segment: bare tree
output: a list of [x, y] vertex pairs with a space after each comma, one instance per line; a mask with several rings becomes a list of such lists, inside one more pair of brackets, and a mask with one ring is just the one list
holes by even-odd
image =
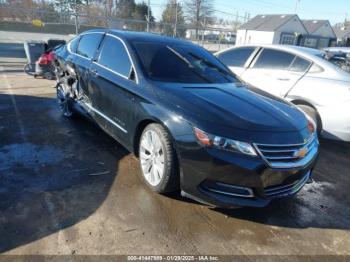
[[186, 17], [188, 21], [191, 25], [195, 27], [195, 36], [197, 40], [198, 38], [198, 32], [200, 28], [204, 28], [204, 27], [212, 22], [213, 18], [214, 8], [213, 10], [214, 1], [210, 0], [188, 0], [185, 4], [185, 9]]

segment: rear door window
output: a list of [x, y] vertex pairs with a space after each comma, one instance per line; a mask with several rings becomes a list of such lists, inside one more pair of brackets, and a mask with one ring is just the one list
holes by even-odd
[[295, 57], [295, 55], [282, 51], [271, 49], [265, 49], [267, 48], [263, 49], [253, 67], [253, 68], [270, 69], [286, 70], [289, 68]]
[[122, 42], [118, 39], [107, 35], [104, 40], [102, 46], [98, 62], [101, 65], [111, 70], [116, 73], [125, 77], [129, 77], [130, 71], [131, 73], [132, 64], [126, 49]]
[[98, 47], [100, 42], [103, 35], [104, 34], [96, 33], [90, 33], [92, 34], [87, 34], [82, 36], [77, 49], [77, 54], [78, 54], [89, 59], [92, 59]]
[[250, 56], [251, 56], [255, 49], [255, 47], [241, 47], [243, 48], [232, 49], [234, 50], [229, 50], [218, 55], [218, 58], [226, 65], [230, 67], [243, 67]]
[[307, 60], [297, 56], [293, 62], [290, 68], [291, 71], [298, 72], [304, 72], [310, 67], [311, 63], [311, 62]]
[[70, 51], [74, 53], [76, 53], [80, 37], [75, 37], [77, 38], [72, 39], [69, 44], [70, 48]]

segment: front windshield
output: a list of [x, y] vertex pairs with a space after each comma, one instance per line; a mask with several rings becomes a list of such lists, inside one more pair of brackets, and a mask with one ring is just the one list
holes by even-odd
[[239, 80], [221, 63], [212, 55], [203, 49], [188, 44], [174, 45], [167, 43], [141, 42], [132, 42], [133, 46], [138, 56], [146, 76], [152, 80], [165, 82], [188, 83], [226, 83], [239, 82]]

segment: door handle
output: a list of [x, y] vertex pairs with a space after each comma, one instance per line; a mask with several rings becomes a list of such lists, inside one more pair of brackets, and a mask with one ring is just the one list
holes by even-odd
[[290, 79], [289, 78], [285, 78], [281, 77], [282, 78], [277, 78], [277, 80], [284, 81], [289, 81]]
[[98, 76], [99, 75], [97, 69], [90, 69], [90, 73], [94, 76]]

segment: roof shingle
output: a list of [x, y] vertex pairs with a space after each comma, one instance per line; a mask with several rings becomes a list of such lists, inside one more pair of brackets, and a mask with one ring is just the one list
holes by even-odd
[[343, 28], [335, 27], [334, 29], [335, 35], [336, 33], [337, 38], [341, 39], [344, 38], [350, 38], [350, 26], [346, 27], [341, 27]]
[[328, 20], [302, 20], [302, 22], [307, 30], [309, 34], [311, 34], [318, 30], [323, 25], [328, 23]]
[[285, 14], [287, 15], [258, 15], [253, 18], [246, 23], [241, 26], [240, 29], [250, 30], [265, 31], [274, 31], [284, 24], [293, 17], [297, 17], [297, 15], [289, 14]]

